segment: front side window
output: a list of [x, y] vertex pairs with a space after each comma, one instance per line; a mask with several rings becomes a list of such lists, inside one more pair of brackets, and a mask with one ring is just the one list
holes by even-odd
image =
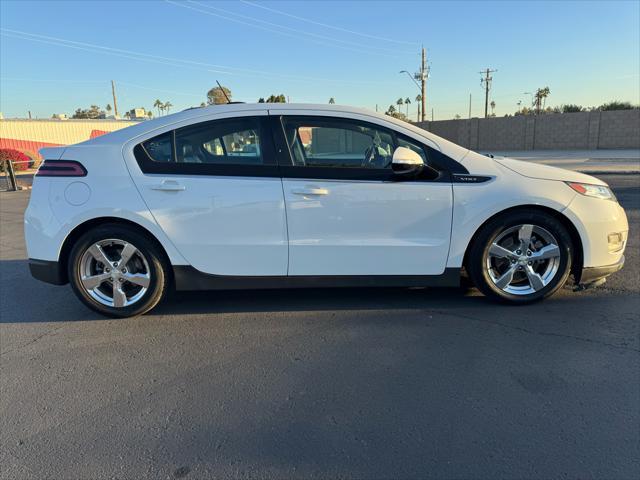
[[283, 117], [283, 123], [284, 129], [294, 166], [344, 168], [390, 169], [394, 148], [394, 139], [389, 131], [363, 122], [341, 119], [326, 119]]

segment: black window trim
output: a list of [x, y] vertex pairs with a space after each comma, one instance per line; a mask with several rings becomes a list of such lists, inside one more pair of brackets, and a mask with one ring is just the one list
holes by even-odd
[[[286, 115], [272, 115], [271, 123], [280, 171], [283, 178], [326, 179], [341, 180], [384, 181], [405, 181], [440, 182], [452, 183], [452, 174], [469, 174], [468, 170], [459, 163], [424, 143], [390, 128], [362, 120], [333, 116], [288, 114]], [[431, 176], [405, 177], [396, 175], [388, 169], [376, 169], [351, 167], [347, 168], [335, 167], [314, 167], [294, 165], [290, 146], [286, 137], [284, 123], [284, 117], [289, 117], [297, 119], [307, 119], [311, 121], [342, 121], [360, 124], [389, 133], [393, 140], [395, 149], [399, 138], [422, 147], [427, 157], [428, 164], [438, 172], [436, 179]]]
[[[281, 177], [271, 130], [271, 123], [268, 115], [249, 115], [245, 116], [221, 118], [190, 124], [167, 131], [146, 139], [135, 145], [133, 152], [139, 167], [144, 174], [187, 175], [228, 176], [263, 177], [272, 177], [277, 178]], [[260, 129], [260, 145], [262, 158], [265, 163], [261, 165], [189, 163], [161, 162], [154, 161], [145, 150], [143, 143], [160, 136], [169, 133], [170, 135], [173, 159], [177, 159], [176, 142], [176, 132], [182, 129], [204, 126], [208, 123], [214, 123], [226, 121], [236, 121], [249, 118], [258, 120]]]

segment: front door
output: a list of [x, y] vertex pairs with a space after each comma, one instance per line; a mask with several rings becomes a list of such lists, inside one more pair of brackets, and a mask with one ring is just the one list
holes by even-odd
[[281, 179], [278, 173], [272, 140], [265, 111], [239, 117], [211, 120], [177, 128], [138, 142], [132, 150], [125, 153], [134, 181], [156, 221], [189, 264], [205, 273], [236, 276], [268, 276], [287, 275], [287, 243], [286, 220]]
[[281, 166], [288, 223], [289, 245], [289, 275], [436, 275], [444, 272], [450, 243], [452, 208], [452, 187], [450, 183], [427, 178], [398, 181], [391, 172], [391, 158], [397, 145], [415, 149], [428, 163], [428, 152], [425, 146], [384, 127], [359, 120], [339, 118], [283, 115], [282, 120], [282, 143], [290, 152], [290, 166]]

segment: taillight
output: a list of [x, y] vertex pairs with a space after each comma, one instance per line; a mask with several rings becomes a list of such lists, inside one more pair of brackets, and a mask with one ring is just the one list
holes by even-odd
[[77, 161], [65, 160], [45, 160], [38, 169], [35, 176], [46, 177], [83, 177], [87, 175], [87, 171], [83, 165]]

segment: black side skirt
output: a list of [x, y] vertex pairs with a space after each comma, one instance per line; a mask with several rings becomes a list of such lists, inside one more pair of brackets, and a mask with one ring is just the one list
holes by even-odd
[[460, 268], [447, 268], [441, 275], [386, 275], [360, 276], [230, 276], [206, 274], [190, 266], [174, 266], [173, 268], [176, 290], [227, 290], [260, 289], [305, 288], [358, 287], [456, 287], [460, 285]]

